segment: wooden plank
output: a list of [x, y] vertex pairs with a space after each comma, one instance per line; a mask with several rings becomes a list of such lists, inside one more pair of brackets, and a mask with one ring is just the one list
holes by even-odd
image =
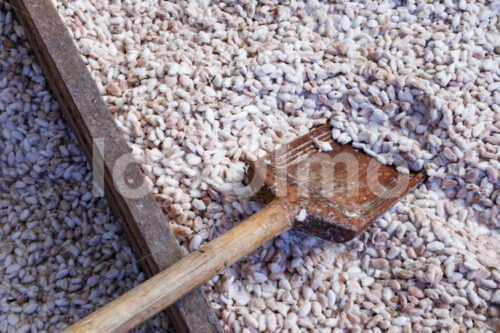
[[[150, 192], [136, 199], [120, 190], [120, 178], [113, 179], [112, 175], [121, 159], [131, 151], [115, 123], [100, 94], [96, 85], [81, 58], [74, 42], [62, 20], [50, 0], [9, 0], [19, 20], [22, 24], [36, 56], [42, 67], [47, 80], [61, 108], [66, 119], [76, 136], [89, 161], [93, 161], [93, 165], [102, 165], [104, 174], [104, 189], [114, 212], [120, 219], [127, 237], [147, 273], [151, 276], [171, 265], [182, 258], [182, 252], [168, 226], [162, 211]], [[166, 310], [177, 332], [222, 332], [219, 320], [200, 289], [196, 289]], [[130, 188], [138, 187], [143, 183], [144, 177], [138, 164], [130, 163], [126, 168], [124, 177]]]

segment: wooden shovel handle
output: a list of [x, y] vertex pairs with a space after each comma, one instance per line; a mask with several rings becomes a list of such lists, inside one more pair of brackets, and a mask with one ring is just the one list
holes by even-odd
[[295, 216], [297, 213], [296, 208], [285, 199], [277, 199], [255, 214], [250, 217], [240, 224], [182, 259], [118, 298], [68, 328], [62, 332], [94, 332], [98, 333], [107, 332], [126, 332], [138, 325], [170, 305], [180, 298], [196, 288], [244, 256], [249, 254], [259, 247], [279, 234], [292, 228]]

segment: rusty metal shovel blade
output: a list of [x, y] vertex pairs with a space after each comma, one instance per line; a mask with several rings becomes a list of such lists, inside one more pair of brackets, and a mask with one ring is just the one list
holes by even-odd
[[340, 145], [332, 139], [329, 125], [323, 125], [287, 144], [270, 154], [252, 163], [249, 170], [250, 183], [256, 192], [257, 200], [267, 203], [279, 197], [286, 197], [295, 202], [301, 209], [294, 227], [329, 241], [343, 242], [352, 239], [399, 200], [403, 196], [421, 182], [424, 177], [423, 173], [401, 174], [394, 167], [383, 165], [373, 158], [349, 145]]

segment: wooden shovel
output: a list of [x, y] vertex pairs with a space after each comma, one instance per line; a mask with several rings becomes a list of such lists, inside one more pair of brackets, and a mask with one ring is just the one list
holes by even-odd
[[150, 318], [246, 255], [281, 233], [295, 227], [303, 231], [330, 241], [348, 241], [357, 235], [411, 189], [423, 180], [423, 173], [402, 175], [392, 167], [382, 165], [373, 158], [346, 145], [340, 146], [331, 139], [329, 125], [324, 125], [297, 139], [251, 165], [249, 177], [259, 199], [268, 205], [238, 225], [125, 294], [68, 328], [63, 332], [125, 332]]

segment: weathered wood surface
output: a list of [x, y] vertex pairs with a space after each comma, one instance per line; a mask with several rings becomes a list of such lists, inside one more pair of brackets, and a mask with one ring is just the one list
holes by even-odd
[[[95, 83], [80, 57], [78, 50], [67, 29], [50, 0], [9, 0], [24, 29], [51, 88], [59, 103], [65, 117], [76, 136], [89, 161], [94, 161], [92, 165], [103, 165], [105, 192], [114, 212], [120, 219], [128, 239], [147, 273], [151, 276], [171, 265], [182, 258], [182, 252], [168, 226], [161, 209], [151, 194], [135, 199], [127, 198], [120, 193], [112, 176], [112, 172], [117, 160], [131, 151], [116, 125], [101, 96]], [[168, 314], [178, 332], [223, 332], [219, 321], [200, 289], [196, 289], [167, 309]], [[144, 177], [138, 165], [132, 162], [126, 169], [125, 178], [131, 188], [138, 187], [143, 183]], [[104, 150], [95, 149], [96, 141]]]

